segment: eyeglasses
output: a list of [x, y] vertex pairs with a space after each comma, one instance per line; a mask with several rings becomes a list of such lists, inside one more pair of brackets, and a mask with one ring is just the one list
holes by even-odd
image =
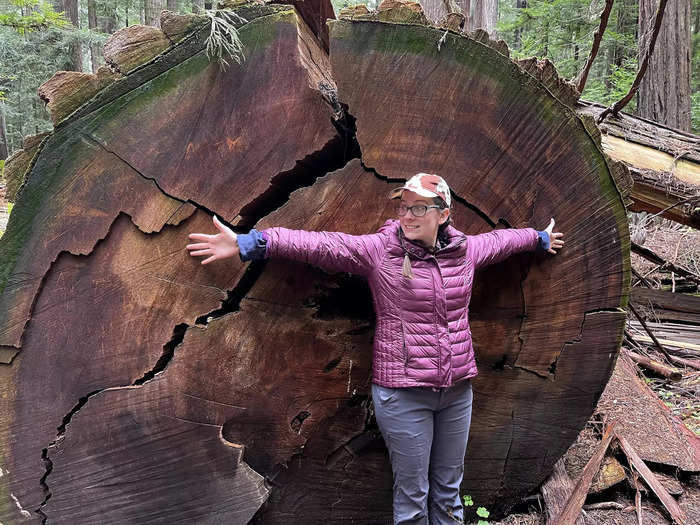
[[424, 205], [419, 205], [407, 206], [402, 204], [396, 205], [396, 211], [399, 216], [405, 216], [409, 209], [414, 217], [421, 217], [426, 215], [428, 209], [434, 208], [438, 209], [442, 209], [441, 206], [435, 205], [428, 206]]

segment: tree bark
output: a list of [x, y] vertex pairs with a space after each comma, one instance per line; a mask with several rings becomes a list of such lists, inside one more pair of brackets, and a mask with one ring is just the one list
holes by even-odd
[[[524, 28], [519, 27], [515, 29], [514, 39], [515, 43], [515, 46], [518, 50], [522, 45], [522, 33]], [[523, 9], [528, 7], [527, 0], [516, 0], [516, 9]]]
[[144, 0], [144, 23], [149, 26], [160, 27], [160, 15], [161, 11], [165, 8], [165, 4], [166, 0]]
[[480, 28], [486, 30], [493, 38], [496, 34], [495, 31], [495, 27], [498, 20], [498, 0], [482, 0], [475, 2], [472, 26], [471, 30]]
[[[690, 47], [691, 5], [690, 0], [670, 0], [667, 5], [654, 52], [649, 63], [648, 69], [640, 84], [638, 95], [638, 114], [642, 117], [651, 119], [677, 129], [689, 131], [691, 127], [690, 102]], [[657, 0], [639, 0], [639, 54], [643, 56], [649, 40], [656, 10]]]
[[421, 0], [420, 4], [427, 19], [434, 23], [437, 23], [444, 19], [449, 13], [455, 12], [460, 9], [455, 0]]
[[[97, 18], [95, 0], [87, 0], [88, 18], [88, 26], [91, 31], [97, 31]], [[96, 73], [99, 66], [100, 48], [97, 44], [91, 44], [90, 49], [91, 65], [92, 73]]]
[[6, 159], [9, 155], [9, 148], [7, 132], [5, 114], [5, 106], [3, 102], [0, 102], [0, 160]]
[[462, 15], [465, 17], [464, 30], [467, 31], [472, 31], [473, 29], [472, 25], [473, 21], [472, 8], [472, 0], [459, 0], [459, 4]]
[[[83, 71], [82, 58], [82, 47], [81, 43], [77, 41], [74, 41], [69, 44], [69, 59], [64, 69], [72, 71]], [[62, 0], [63, 4], [63, 10], [67, 19], [76, 29], [80, 28], [79, 12], [78, 7], [78, 0]]]
[[177, 0], [167, 0], [167, 9], [170, 11], [177, 12], [177, 4], [178, 4]]

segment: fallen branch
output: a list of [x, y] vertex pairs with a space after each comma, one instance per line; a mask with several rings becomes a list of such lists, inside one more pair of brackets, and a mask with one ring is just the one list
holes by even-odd
[[613, 421], [606, 429], [602, 439], [593, 455], [584, 468], [582, 473], [577, 483], [562, 512], [552, 521], [552, 525], [571, 525], [575, 524], [581, 510], [590, 486], [596, 473], [597, 473], [604, 456], [614, 435], [615, 421]]
[[627, 350], [626, 353], [631, 359], [645, 368], [673, 381], [677, 381], [682, 379], [682, 372], [654, 360], [631, 351]]
[[610, 13], [613, 6], [614, 0], [606, 0], [606, 4], [602, 13], [599, 27], [595, 34], [591, 50], [583, 70], [579, 73], [577, 83], [577, 89], [579, 93], [583, 93], [589, 72], [594, 60], [597, 55], [602, 38], [605, 31]]
[[635, 503], [637, 519], [637, 525], [642, 525], [642, 515], [641, 496], [641, 492], [637, 473], [633, 471], [633, 482], [636, 493], [635, 494]]
[[659, 499], [676, 523], [685, 523], [686, 516], [675, 500], [666, 490], [657, 478], [649, 469], [629, 443], [622, 435], [615, 433], [615, 436], [619, 442], [629, 462], [642, 477]]
[[700, 360], [691, 360], [671, 355], [669, 359], [675, 364], [692, 368], [700, 371]]
[[631, 270], [634, 276], [642, 283], [648, 288], [651, 289], [653, 288], [651, 284], [647, 281], [645, 277], [641, 275], [632, 267], [631, 266]]
[[657, 347], [666, 357], [670, 359], [670, 355], [668, 351], [664, 348], [656, 337], [647, 325], [640, 314], [635, 309], [631, 302], [628, 305], [630, 309], [653, 341]]
[[598, 118], [598, 123], [602, 122], [610, 113], [616, 116], [619, 111], [626, 106], [629, 101], [633, 98], [637, 91], [647, 68], [656, 43], [657, 37], [660, 30], [667, 1], [668, 0], [659, 0], [659, 5], [657, 9], [653, 30], [648, 47], [635, 79], [627, 94], [620, 100], [616, 102], [613, 106], [606, 109], [602, 112]]
[[700, 284], [700, 276], [699, 276], [672, 263], [664, 259], [656, 253], [633, 242], [631, 242], [631, 251], [654, 263], [659, 264], [663, 267], [666, 267], [672, 271], [696, 283]]

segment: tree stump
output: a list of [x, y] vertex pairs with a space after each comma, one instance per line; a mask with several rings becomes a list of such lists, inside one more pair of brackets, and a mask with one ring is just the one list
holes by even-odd
[[330, 5], [319, 1], [300, 16], [291, 5], [239, 4], [245, 60], [224, 70], [207, 59], [204, 48], [208, 28], [195, 25], [194, 32], [71, 109], [61, 104], [62, 119], [30, 166], [0, 248], [0, 522], [141, 523], [182, 520], [203, 523], [385, 523], [391, 520], [391, 468], [373, 419], [370, 398], [373, 315], [369, 290], [362, 280], [284, 261], [203, 265], [186, 253], [187, 232], [210, 230], [214, 212], [240, 230], [271, 225], [362, 234], [376, 230], [394, 211], [387, 192], [416, 171], [438, 172], [453, 188], [455, 226], [471, 235], [503, 227], [544, 227], [553, 215], [568, 244], [556, 257], [526, 253], [485, 269], [476, 278], [470, 313], [479, 369], [463, 491], [499, 516], [542, 482], [590, 416], [612, 370], [622, 337], [629, 282], [629, 242], [623, 198], [614, 181], [620, 170], [603, 155], [596, 127], [574, 111], [571, 90], [542, 63], [515, 64], [493, 42], [422, 25], [399, 23], [417, 12], [401, 4], [330, 23], [330, 35], [315, 21]]

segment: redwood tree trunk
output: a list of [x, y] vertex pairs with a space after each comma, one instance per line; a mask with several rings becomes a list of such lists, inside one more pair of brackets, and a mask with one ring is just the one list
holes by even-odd
[[5, 108], [4, 103], [0, 102], [0, 160], [3, 160], [7, 158], [9, 154], [9, 148], [7, 132], [5, 116]]
[[166, 0], [144, 0], [144, 23], [151, 26], [158, 27], [160, 26], [160, 12], [164, 9], [166, 4]]
[[480, 28], [486, 30], [492, 37], [495, 33], [495, 27], [498, 20], [498, 0], [482, 0], [475, 2], [473, 20], [471, 29], [475, 29]]
[[[670, 0], [665, 9], [662, 24], [652, 56], [638, 92], [638, 115], [687, 132], [691, 129], [690, 100], [690, 48], [691, 4], [690, 0]], [[658, 3], [657, 0], [639, 0], [639, 53], [642, 57], [646, 50], [651, 33]]]
[[[88, 26], [91, 31], [97, 30], [97, 18], [95, 0], [87, 0], [88, 14]], [[100, 46], [96, 44], [90, 44], [90, 51], [92, 73], [95, 73], [99, 66], [100, 50]]]
[[[82, 46], [79, 42], [75, 41], [70, 43], [69, 48], [69, 59], [65, 69], [72, 71], [82, 71]], [[76, 29], [80, 29], [80, 24], [78, 6], [78, 0], [63, 0], [63, 10], [65, 13], [67, 19]]]

